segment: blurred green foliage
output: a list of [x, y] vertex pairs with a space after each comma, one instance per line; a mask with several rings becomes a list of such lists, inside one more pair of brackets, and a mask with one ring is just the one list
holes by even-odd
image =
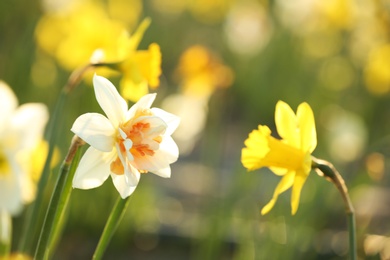
[[[304, 100], [310, 104], [315, 114], [318, 134], [318, 143], [314, 156], [332, 161], [344, 177], [357, 212], [358, 240], [359, 257], [378, 260], [383, 251], [390, 248], [389, 242], [377, 250], [367, 247], [367, 238], [370, 233], [389, 237], [390, 195], [389, 161], [390, 153], [390, 99], [387, 91], [371, 92], [365, 77], [371, 50], [361, 49], [367, 54], [359, 60], [353, 56], [358, 50], [350, 43], [357, 40], [356, 32], [369, 11], [374, 9], [371, 19], [384, 18], [383, 33], [377, 46], [389, 44], [388, 1], [341, 1], [352, 9], [354, 16], [348, 22], [337, 20], [342, 14], [333, 15], [331, 7], [320, 13], [322, 0], [311, 1], [318, 4], [300, 5], [294, 9], [285, 1], [216, 1], [214, 7], [207, 7], [208, 1], [155, 1], [140, 1], [140, 17], [152, 17], [152, 23], [141, 44], [143, 50], [153, 41], [162, 47], [162, 74], [156, 107], [169, 95], [180, 91], [174, 72], [183, 51], [195, 44], [206, 46], [234, 71], [235, 80], [230, 88], [216, 90], [208, 101], [208, 112], [205, 127], [198, 136], [192, 151], [180, 157], [178, 162], [172, 165], [172, 178], [162, 179], [151, 174], [144, 175], [132, 197], [129, 209], [106, 253], [107, 259], [345, 259], [347, 252], [347, 226], [343, 206], [337, 191], [332, 185], [312, 172], [302, 191], [300, 209], [294, 217], [290, 216], [289, 194], [283, 194], [273, 210], [267, 216], [260, 216], [260, 209], [270, 199], [278, 178], [265, 169], [247, 173], [240, 163], [241, 150], [249, 132], [261, 123], [274, 128], [274, 110], [277, 100], [283, 100], [295, 108]], [[50, 86], [40, 86], [33, 79], [34, 67], [43, 55], [34, 38], [35, 25], [46, 12], [41, 1], [0, 1], [0, 78], [11, 86], [21, 102], [44, 102], [52, 112], [60, 90], [70, 74], [47, 55], [49, 71], [41, 76], [53, 78]], [[73, 190], [65, 233], [58, 245], [55, 259], [88, 259], [92, 254], [117, 194], [109, 180], [99, 190]], [[69, 130], [77, 116], [87, 112], [100, 111], [90, 84], [83, 82], [69, 97], [65, 117], [61, 119], [59, 149], [65, 154], [73, 135]], [[16, 245], [24, 215], [14, 219], [14, 240]], [[242, 50], [238, 50], [229, 39], [237, 30], [245, 34], [232, 37], [242, 41]], [[235, 20], [236, 11], [248, 6], [247, 13], [239, 13], [244, 17], [253, 17], [241, 24], [241, 16]], [[246, 41], [247, 34], [256, 36], [252, 47]], [[373, 27], [362, 34], [370, 37], [379, 27]], [[323, 51], [323, 46], [331, 48], [333, 41], [338, 43], [331, 51]], [[297, 22], [303, 19], [302, 24], [294, 25], [294, 16]], [[53, 169], [52, 177], [57, 174], [58, 169]]]

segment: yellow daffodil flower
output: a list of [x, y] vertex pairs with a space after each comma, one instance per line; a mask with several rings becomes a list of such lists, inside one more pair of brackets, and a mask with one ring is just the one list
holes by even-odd
[[121, 93], [125, 99], [135, 102], [148, 93], [148, 86], [154, 89], [159, 86], [159, 78], [162, 72], [161, 69], [161, 53], [159, 45], [155, 43], [150, 44], [148, 50], [137, 50], [139, 44], [142, 39], [144, 33], [149, 26], [151, 21], [149, 18], [145, 18], [132, 36], [125, 39], [120, 47], [124, 56], [118, 66], [118, 70], [122, 72], [123, 76], [120, 83], [121, 89]]
[[200, 45], [194, 45], [189, 48], [181, 55], [179, 64], [176, 70], [176, 75], [179, 80], [184, 93], [183, 94], [200, 97], [208, 97], [218, 88], [222, 88], [229, 87], [233, 81], [233, 73], [231, 69], [223, 64], [218, 57], [206, 48]]
[[298, 108], [296, 115], [289, 105], [282, 101], [279, 101], [276, 106], [275, 115], [275, 121], [278, 134], [283, 139], [279, 140], [271, 136], [271, 131], [267, 126], [259, 125], [258, 129], [253, 131], [249, 134], [249, 138], [245, 142], [245, 148], [243, 148], [241, 160], [245, 168], [251, 171], [264, 167], [269, 167], [276, 175], [283, 176], [280, 182], [277, 186], [270, 202], [262, 208], [261, 214], [266, 214], [272, 209], [278, 197], [278, 195], [292, 187], [291, 205], [293, 216], [298, 208], [301, 190], [311, 169], [311, 154], [315, 148], [317, 143], [314, 117], [310, 106], [306, 103], [301, 103]]
[[228, 0], [217, 0], [213, 1], [201, 0], [188, 1], [188, 9], [197, 20], [201, 22], [210, 24], [217, 23], [221, 21], [225, 18], [231, 7], [234, 1]]
[[108, 15], [104, 7], [96, 3], [87, 1], [83, 3], [79, 3], [72, 6], [57, 13], [51, 13], [47, 14], [40, 19], [35, 32], [38, 45], [47, 53], [56, 58], [60, 65], [66, 69], [71, 71], [87, 64], [97, 49], [102, 49], [107, 57], [117, 56], [118, 42], [126, 32], [126, 26], [118, 20], [111, 19]]
[[[129, 35], [123, 22], [110, 17], [102, 5], [87, 1], [88, 2], [76, 4], [59, 13], [47, 14], [40, 20], [36, 29], [36, 37], [38, 45], [47, 53], [56, 58], [59, 63], [65, 68], [69, 70], [74, 70], [89, 63], [105, 65], [95, 69], [98, 73], [107, 76], [116, 75], [118, 72], [122, 74], [121, 87], [121, 94], [127, 99], [135, 102], [148, 93], [148, 87], [155, 88], [159, 87], [159, 77], [161, 74], [161, 54], [159, 45], [152, 43], [147, 50], [137, 50], [145, 32], [151, 22], [149, 18], [144, 19], [133, 35]], [[124, 5], [127, 3], [120, 1], [115, 1], [116, 4]], [[90, 72], [86, 78], [89, 79], [93, 76]], [[115, 8], [117, 14], [119, 10]]]
[[42, 140], [44, 128], [48, 119], [48, 110], [43, 104], [33, 103], [24, 104], [18, 107], [18, 100], [8, 85], [0, 81], [0, 177], [0, 212], [15, 215], [21, 211], [23, 205], [32, 201], [35, 197], [35, 184], [32, 174], [33, 170], [32, 156], [36, 147]]
[[390, 66], [390, 44], [386, 44], [379, 46], [372, 51], [367, 62], [364, 72], [365, 80], [367, 88], [371, 93], [378, 95], [382, 95], [388, 93], [390, 90], [390, 70], [389, 72]]
[[143, 97], [129, 109], [125, 100], [121, 97], [112, 83], [105, 78], [95, 75], [93, 81], [96, 98], [107, 117], [96, 113], [87, 113], [77, 118], [70, 130], [91, 146], [83, 156], [77, 169], [73, 181], [73, 187], [83, 189], [90, 189], [100, 186], [111, 175], [115, 187], [123, 198], [130, 196], [135, 189], [140, 179], [140, 174], [148, 171], [165, 178], [170, 177], [171, 173], [170, 164], [176, 161], [178, 157], [178, 148], [171, 135], [179, 125], [180, 119], [176, 116], [157, 108], [150, 108], [157, 94], [149, 94]]

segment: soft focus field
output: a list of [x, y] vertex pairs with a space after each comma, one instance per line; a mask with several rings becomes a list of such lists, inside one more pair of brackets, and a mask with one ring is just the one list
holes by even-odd
[[[348, 230], [342, 200], [333, 185], [312, 171], [303, 188], [298, 213], [291, 217], [290, 191], [283, 193], [270, 213], [262, 217], [260, 210], [269, 201], [280, 178], [267, 169], [248, 172], [241, 164], [241, 150], [249, 133], [260, 124], [269, 126], [275, 132], [274, 113], [277, 100], [284, 100], [295, 110], [301, 102], [309, 102], [315, 115], [318, 143], [313, 155], [333, 163], [345, 179], [356, 211], [359, 259], [390, 259], [390, 179], [389, 174], [390, 140], [390, 2], [386, 0], [257, 0], [182, 1], [178, 0], [96, 0], [110, 16], [122, 22], [131, 33], [146, 16], [153, 20], [138, 49], [146, 49], [153, 42], [160, 45], [162, 56], [162, 74], [159, 88], [150, 91], [158, 93], [155, 105], [180, 116], [183, 122], [174, 137], [181, 152], [178, 162], [172, 164], [172, 178], [164, 179], [152, 174], [143, 175], [139, 185], [131, 198], [128, 210], [105, 255], [106, 259], [346, 259], [348, 251]], [[53, 33], [41, 36], [42, 18], [68, 10], [68, 1], [54, 0], [38, 1], [0, 1], [0, 78], [12, 87], [21, 104], [29, 102], [44, 102], [52, 112], [61, 89], [70, 75], [69, 65], [59, 59], [82, 52], [79, 43], [69, 44], [59, 56], [48, 52], [37, 38], [58, 34], [57, 24], [51, 24]], [[101, 188], [89, 190], [73, 190], [65, 229], [53, 259], [90, 259], [118, 193], [109, 179]], [[72, 93], [67, 102], [65, 115], [61, 120], [58, 147], [62, 161], [73, 135], [70, 130], [75, 118], [86, 112], [101, 112], [91, 86], [91, 77], [87, 77]], [[66, 29], [57, 42], [71, 41], [68, 35], [78, 35], [79, 26], [96, 35], [104, 31], [81, 12], [79, 18], [65, 19]], [[23, 213], [15, 218], [13, 240], [16, 247], [24, 217]], [[204, 63], [208, 65], [200, 72], [190, 69]], [[51, 187], [58, 172], [58, 166], [52, 170]], [[118, 87], [120, 78], [114, 75], [110, 79]], [[183, 54], [192, 46], [192, 51], [183, 59]]]

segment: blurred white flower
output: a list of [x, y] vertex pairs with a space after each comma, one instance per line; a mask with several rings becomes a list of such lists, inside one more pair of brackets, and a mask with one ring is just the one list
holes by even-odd
[[267, 13], [268, 11], [262, 5], [252, 1], [247, 2], [234, 5], [230, 11], [225, 23], [225, 33], [227, 40], [227, 42], [231, 50], [242, 55], [254, 55], [261, 51], [268, 43], [272, 35], [273, 28]]
[[368, 134], [366, 126], [360, 115], [347, 111], [336, 105], [329, 105], [324, 111], [322, 117], [322, 122], [326, 130], [326, 137], [329, 141], [328, 142], [329, 147], [328, 148], [331, 155], [335, 161], [344, 162], [349, 162], [359, 159], [366, 147]]
[[8, 85], [0, 81], [0, 175], [0, 213], [3, 217], [4, 214], [17, 215], [21, 210], [23, 205], [34, 200], [36, 188], [35, 183], [32, 178], [33, 166], [32, 158], [33, 153], [42, 140], [43, 132], [48, 119], [48, 112], [45, 105], [36, 103], [28, 103], [18, 107], [18, 100]]
[[182, 119], [180, 125], [173, 135], [177, 143], [180, 150], [181, 155], [187, 155], [192, 152], [194, 147], [199, 140], [202, 132], [204, 130], [207, 118], [208, 107], [207, 105], [208, 99], [196, 97], [191, 95], [178, 94], [174, 94], [165, 98], [162, 104], [162, 108], [177, 115]]
[[5, 211], [0, 211], [0, 241], [5, 244], [10, 244], [11, 236], [11, 225], [12, 227], [11, 221], [12, 223], [11, 216]]
[[147, 94], [129, 109], [126, 102], [119, 94], [116, 88], [110, 81], [103, 77], [94, 75], [93, 81], [96, 98], [107, 117], [97, 113], [86, 113], [76, 119], [71, 130], [91, 146], [83, 156], [77, 169], [73, 181], [73, 188], [88, 189], [100, 186], [111, 175], [114, 185], [123, 199], [127, 197], [135, 190], [140, 178], [140, 174], [148, 171], [165, 178], [170, 177], [171, 173], [170, 164], [176, 161], [179, 153], [178, 148], [171, 136], [180, 123], [179, 117], [157, 108], [150, 108], [157, 94]]

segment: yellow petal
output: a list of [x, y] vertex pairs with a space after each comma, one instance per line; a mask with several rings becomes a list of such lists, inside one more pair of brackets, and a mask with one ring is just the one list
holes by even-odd
[[[41, 140], [34, 149], [33, 153], [31, 155], [31, 173], [33, 181], [37, 183], [38, 182], [42, 172], [45, 163], [49, 148], [47, 141]], [[56, 148], [55, 146], [54, 152], [50, 166], [52, 168], [53, 168], [59, 163], [60, 159], [60, 151], [57, 146]]]
[[296, 116], [294, 112], [288, 104], [282, 101], [278, 101], [276, 105], [275, 114], [275, 122], [278, 133], [282, 138], [286, 142], [295, 148], [299, 148], [299, 144], [300, 144], [297, 120]]
[[150, 87], [155, 88], [159, 85], [159, 77], [161, 74], [161, 53], [159, 45], [153, 42], [149, 47], [147, 51], [138, 51], [136, 54], [136, 62], [140, 72], [145, 79], [147, 80]]
[[292, 190], [291, 201], [292, 215], [294, 215], [297, 211], [299, 204], [300, 198], [300, 194], [303, 186], [307, 178], [308, 174], [303, 172], [304, 171], [298, 171], [295, 176], [294, 182]]
[[148, 28], [151, 23], [151, 19], [148, 17], [143, 20], [134, 33], [130, 38], [127, 44], [127, 48], [129, 52], [135, 51], [138, 47], [138, 46], [142, 39], [145, 32]]
[[279, 176], [281, 176], [285, 175], [288, 171], [289, 170], [285, 168], [275, 167], [269, 167], [270, 170], [275, 174]]
[[259, 168], [263, 166], [262, 161], [261, 161], [266, 155], [269, 151], [268, 141], [267, 139], [270, 135], [271, 131], [267, 126], [263, 126], [259, 125], [258, 130], [254, 130], [250, 133], [248, 138], [245, 142], [246, 147], [242, 149], [242, 153], [241, 160], [243, 166], [249, 170], [254, 170]]
[[301, 137], [301, 149], [306, 152], [313, 152], [317, 144], [316, 130], [315, 126], [315, 122], [313, 112], [310, 106], [305, 102], [300, 104], [297, 111], [297, 115], [298, 121]]
[[[266, 126], [259, 126], [258, 130], [252, 131], [245, 143], [246, 147], [242, 151], [242, 156], [241, 160], [244, 166], [249, 170], [254, 170], [263, 167], [270, 167], [283, 168], [289, 170], [296, 170], [301, 168], [305, 160], [305, 154], [300, 150], [282, 141], [270, 136], [270, 129]], [[281, 170], [276, 170], [276, 175], [282, 175]]]
[[272, 198], [270, 202], [262, 208], [261, 213], [263, 215], [267, 214], [273, 207], [276, 201], [277, 201], [278, 195], [282, 193], [291, 187], [294, 183], [295, 171], [290, 171], [283, 177], [277, 186], [275, 190]]
[[126, 77], [123, 77], [120, 84], [121, 86], [121, 93], [124, 98], [133, 102], [137, 102], [140, 98], [147, 94], [148, 94], [148, 86], [146, 80], [142, 81], [139, 83], [137, 83], [130, 79]]

